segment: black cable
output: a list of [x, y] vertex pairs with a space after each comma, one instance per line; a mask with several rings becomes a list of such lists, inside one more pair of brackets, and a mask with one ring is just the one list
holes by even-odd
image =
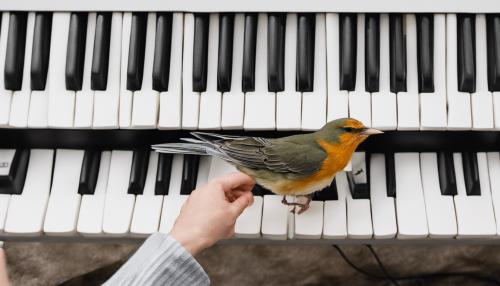
[[384, 280], [387, 278], [376, 274], [371, 273], [355, 265], [340, 248], [338, 245], [332, 245], [338, 252], [347, 264], [351, 266], [352, 268], [370, 278], [375, 279], [380, 279]]
[[374, 250], [371, 245], [366, 245], [366, 246], [370, 251], [375, 259], [379, 267], [386, 277], [386, 279], [390, 281], [393, 285], [398, 286], [399, 286], [399, 284], [395, 278], [391, 275], [389, 273], [386, 269], [384, 265], [380, 259], [378, 255]]
[[462, 277], [493, 284], [494, 285], [500, 286], [500, 281], [490, 276], [484, 276], [476, 273], [470, 272], [444, 272], [428, 273], [405, 276], [395, 277], [391, 276], [385, 267], [381, 260], [377, 254], [371, 246], [367, 245], [368, 248], [377, 262], [380, 269], [381, 269], [385, 276], [380, 276], [380, 275], [371, 273], [361, 268], [352, 262], [347, 256], [340, 248], [338, 245], [332, 245], [338, 252], [347, 264], [357, 271], [370, 278], [375, 279], [384, 280], [398, 286], [398, 281], [410, 281], [415, 280], [436, 279], [454, 277]]

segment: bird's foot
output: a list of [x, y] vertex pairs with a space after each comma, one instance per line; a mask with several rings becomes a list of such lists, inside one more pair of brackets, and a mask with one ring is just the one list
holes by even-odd
[[[286, 196], [283, 196], [282, 203], [285, 205], [289, 206], [293, 206], [291, 213], [294, 213], [301, 214], [307, 210], [308, 208], [309, 210], [309, 205], [312, 198], [310, 195], [305, 195], [307, 196], [299, 196], [301, 197], [305, 197], [306, 199], [307, 200], [303, 203], [299, 202], [289, 202], [286, 200]], [[296, 211], [297, 207], [299, 208], [298, 211]]]

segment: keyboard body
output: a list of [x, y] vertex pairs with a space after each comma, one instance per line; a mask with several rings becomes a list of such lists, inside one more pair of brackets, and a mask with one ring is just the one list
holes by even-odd
[[362, 144], [344, 171], [338, 174], [331, 186], [314, 194], [310, 209], [302, 215], [292, 214], [279, 197], [257, 186], [254, 190], [255, 203], [237, 220], [235, 237], [221, 243], [323, 243], [327, 244], [500, 243], [500, 2], [459, 0], [357, 1], [270, 1], [114, 1], [40, 1], [20, 0], [1, 3], [0, 50], [0, 240], [25, 241], [124, 241], [141, 239], [154, 232], [169, 232], [185, 199], [193, 189], [215, 177], [234, 171], [234, 167], [214, 158], [152, 153], [150, 145], [181, 140], [193, 130], [252, 136], [277, 137], [314, 131], [335, 118], [354, 117], [369, 126], [387, 131]]

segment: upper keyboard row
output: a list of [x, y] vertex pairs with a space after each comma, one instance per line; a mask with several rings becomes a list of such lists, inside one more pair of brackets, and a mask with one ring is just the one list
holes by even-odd
[[126, 128], [288, 130], [317, 130], [328, 121], [341, 117], [354, 117], [373, 127], [386, 130], [453, 129], [500, 130], [500, 14], [394, 14], [278, 13], [216, 14], [166, 13], [4, 12], [1, 16], [0, 43], [0, 126], [20, 128], [84, 128], [107, 129]]

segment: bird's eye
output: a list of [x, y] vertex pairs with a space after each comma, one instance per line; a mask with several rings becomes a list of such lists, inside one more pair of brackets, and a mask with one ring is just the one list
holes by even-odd
[[346, 132], [350, 132], [349, 133], [354, 131], [354, 128], [350, 127], [345, 127], [342, 129]]

